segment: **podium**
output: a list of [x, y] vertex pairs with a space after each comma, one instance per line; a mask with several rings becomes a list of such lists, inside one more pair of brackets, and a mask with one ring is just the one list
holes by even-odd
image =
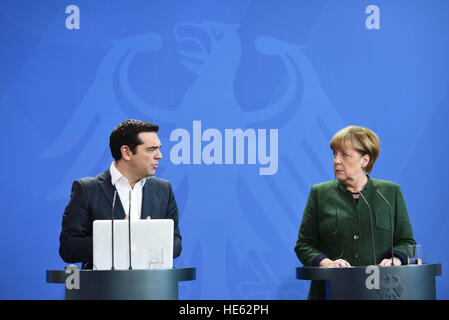
[[409, 265], [400, 266], [380, 267], [376, 266], [364, 267], [334, 268], [304, 267], [296, 267], [296, 278], [302, 280], [322, 280], [326, 282], [326, 299], [333, 300], [436, 300], [435, 277], [441, 275], [441, 263], [435, 264]]
[[46, 283], [61, 283], [65, 284], [65, 294], [66, 300], [174, 300], [178, 299], [178, 281], [196, 280], [196, 268], [175, 268], [171, 269], [135, 270], [80, 270], [76, 269], [62, 270], [46, 270]]

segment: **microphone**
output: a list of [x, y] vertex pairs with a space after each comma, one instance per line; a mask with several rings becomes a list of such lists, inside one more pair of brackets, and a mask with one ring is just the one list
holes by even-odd
[[129, 235], [129, 270], [132, 270], [131, 251], [131, 193], [133, 192], [129, 191], [129, 206], [128, 217]]
[[393, 248], [394, 244], [393, 235], [393, 227], [392, 208], [390, 204], [383, 195], [377, 188], [376, 191], [379, 195], [384, 201], [388, 206], [390, 210], [390, 225], [391, 243], [391, 252], [392, 266], [394, 266], [394, 259]]
[[115, 204], [116, 200], [117, 190], [115, 190], [114, 193], [112, 205], [112, 210], [111, 217], [112, 215], [111, 226], [111, 234], [112, 234], [111, 238], [112, 256], [111, 270], [115, 270], [114, 255], [114, 214]]
[[372, 213], [371, 208], [368, 202], [364, 196], [363, 196], [362, 192], [358, 192], [361, 197], [367, 205], [369, 210], [370, 220], [371, 237], [373, 254], [373, 259], [374, 265], [377, 265], [376, 260], [375, 246], [374, 237], [373, 222], [372, 217]]

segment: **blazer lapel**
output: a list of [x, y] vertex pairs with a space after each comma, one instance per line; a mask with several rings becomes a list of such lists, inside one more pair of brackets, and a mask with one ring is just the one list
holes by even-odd
[[[110, 174], [109, 169], [99, 175], [98, 180], [99, 178], [99, 183], [100, 187], [112, 210], [112, 206], [114, 191], [116, 190], [114, 186], [112, 185], [111, 180], [111, 176]], [[125, 213], [121, 202], [118, 193], [117, 193], [115, 202], [114, 215], [114, 219], [122, 219], [125, 217]]]
[[157, 196], [152, 184], [152, 179], [148, 178], [146, 181], [143, 189], [142, 206], [141, 218], [145, 220], [148, 215], [152, 218], [158, 218], [155, 210], [155, 206], [158, 201]]

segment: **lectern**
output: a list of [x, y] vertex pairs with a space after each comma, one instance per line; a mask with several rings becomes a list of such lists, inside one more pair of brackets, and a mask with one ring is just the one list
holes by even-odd
[[322, 280], [326, 282], [326, 298], [333, 300], [436, 300], [435, 277], [441, 275], [441, 263], [437, 264], [408, 265], [402, 266], [378, 267], [379, 266], [361, 267], [337, 268], [301, 267], [296, 267], [296, 278], [303, 280]]
[[178, 281], [196, 280], [196, 268], [174, 268], [172, 269], [135, 270], [47, 270], [46, 275], [46, 281], [49, 283], [61, 283], [65, 284], [65, 294], [66, 300], [171, 300], [178, 299]]

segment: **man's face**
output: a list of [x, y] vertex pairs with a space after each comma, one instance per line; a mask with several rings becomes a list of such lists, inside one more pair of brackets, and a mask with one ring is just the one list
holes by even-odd
[[160, 151], [161, 143], [158, 137], [156, 132], [140, 132], [138, 137], [142, 143], [137, 146], [134, 154], [131, 152], [129, 165], [133, 172], [133, 174], [136, 178], [141, 179], [154, 175], [158, 166], [158, 160], [162, 158], [162, 155]]

